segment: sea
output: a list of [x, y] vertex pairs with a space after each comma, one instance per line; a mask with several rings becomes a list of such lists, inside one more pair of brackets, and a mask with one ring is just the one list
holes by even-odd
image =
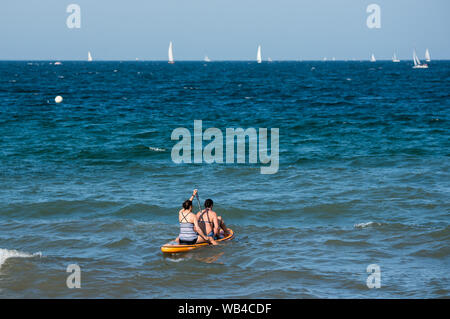
[[[395, 63], [388, 61], [279, 61], [258, 63], [251, 61], [193, 62], [123, 61], [95, 62], [65, 61], [0, 61], [0, 298], [417, 298], [450, 298], [450, 61], [431, 61], [429, 69], [412, 69], [412, 60]], [[262, 161], [176, 163], [172, 153], [178, 141], [171, 138], [174, 129], [183, 128], [194, 136], [194, 122], [201, 119], [203, 129], [216, 128], [225, 135], [228, 128], [279, 130], [279, 168], [275, 174], [261, 174]], [[234, 240], [182, 254], [164, 255], [159, 248], [179, 235], [178, 210], [194, 189], [198, 189], [201, 205], [207, 197], [213, 199], [215, 210], [236, 234]], [[57, 95], [64, 99], [61, 103], [54, 102]]]

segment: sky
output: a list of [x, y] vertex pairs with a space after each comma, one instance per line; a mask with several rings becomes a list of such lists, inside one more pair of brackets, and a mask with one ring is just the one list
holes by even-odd
[[[258, 43], [262, 46], [263, 59], [270, 57], [274, 60], [316, 60], [334, 57], [339, 60], [354, 59], [368, 59], [373, 51], [378, 60], [391, 58], [395, 51], [400, 59], [412, 59], [413, 48], [417, 50], [419, 57], [423, 57], [426, 47], [430, 50], [432, 59], [450, 59], [450, 18], [450, 0], [248, 0], [35, 0], [11, 0], [0, 2], [0, 60], [87, 60], [87, 52], [91, 50], [94, 60], [166, 60], [169, 41], [173, 41], [175, 60], [201, 60], [206, 54], [213, 60], [255, 60]], [[78, 4], [81, 9], [81, 28], [68, 29], [66, 22], [68, 15], [66, 9], [69, 4]], [[369, 15], [366, 11], [368, 4], [379, 4], [381, 11], [381, 28], [368, 28], [366, 22]]]

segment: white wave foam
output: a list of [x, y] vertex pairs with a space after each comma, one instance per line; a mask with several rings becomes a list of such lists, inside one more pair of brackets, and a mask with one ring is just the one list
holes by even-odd
[[370, 221], [370, 222], [355, 224], [354, 227], [357, 228], [364, 228], [372, 226], [380, 226], [381, 224], [382, 223], [378, 223]]
[[38, 257], [42, 257], [42, 252], [38, 252], [33, 254], [26, 253], [15, 250], [1, 249], [0, 247], [0, 267], [4, 264], [7, 259], [12, 258], [27, 258]]
[[153, 147], [149, 147], [149, 149], [153, 151], [162, 152], [166, 151], [167, 150], [163, 148]]
[[176, 259], [168, 257], [165, 259], [168, 260], [168, 261], [177, 263], [180, 262], [187, 260], [189, 259], [187, 258], [180, 258]]

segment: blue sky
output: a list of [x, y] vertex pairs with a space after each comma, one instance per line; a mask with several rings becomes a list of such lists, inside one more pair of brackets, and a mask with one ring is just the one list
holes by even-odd
[[[450, 21], [447, 17], [450, 11], [450, 0], [370, 0], [201, 0], [132, 0], [124, 1], [108, 0], [14, 0], [0, 3], [0, 59], [21, 59], [86, 60], [87, 51], [91, 51], [95, 59], [110, 60], [166, 60], [169, 41], [173, 41], [175, 60], [200, 60], [206, 55], [215, 60], [255, 60], [257, 45], [261, 43], [264, 58], [270, 57], [275, 60], [306, 60], [336, 57], [336, 59], [368, 59], [372, 51], [378, 59], [389, 59], [395, 50], [400, 58], [411, 59], [413, 47], [422, 58], [425, 50], [429, 48], [433, 59], [450, 59]], [[69, 29], [66, 25], [66, 8], [71, 2], [81, 6], [81, 29]], [[381, 6], [381, 29], [369, 29], [366, 25], [366, 8], [371, 2]]]

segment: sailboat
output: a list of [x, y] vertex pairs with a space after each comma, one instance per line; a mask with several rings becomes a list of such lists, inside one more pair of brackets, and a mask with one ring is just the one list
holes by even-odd
[[273, 62], [274, 61], [270, 58], [272, 57], [268, 57], [267, 61], [269, 62]]
[[168, 63], [170, 64], [174, 64], [173, 53], [173, 47], [172, 42], [169, 43], [168, 56]]
[[204, 62], [211, 62], [210, 58], [207, 56], [204, 57]]
[[428, 68], [428, 65], [426, 64], [421, 64], [421, 63], [418, 57], [417, 56], [416, 52], [414, 49], [413, 56], [414, 64], [413, 68], [417, 69], [420, 68]]
[[91, 53], [92, 52], [88, 52], [88, 62], [92, 62], [93, 61]]
[[376, 60], [374, 54], [372, 53], [371, 57], [370, 62], [376, 62]]
[[430, 54], [428, 49], [427, 47], [425, 54], [425, 58], [426, 62], [431, 62], [431, 59]]
[[393, 56], [392, 62], [397, 63], [401, 61], [397, 58], [396, 53], [395, 52]]
[[257, 56], [257, 63], [261, 63], [262, 61], [261, 49], [261, 45], [258, 45]]

